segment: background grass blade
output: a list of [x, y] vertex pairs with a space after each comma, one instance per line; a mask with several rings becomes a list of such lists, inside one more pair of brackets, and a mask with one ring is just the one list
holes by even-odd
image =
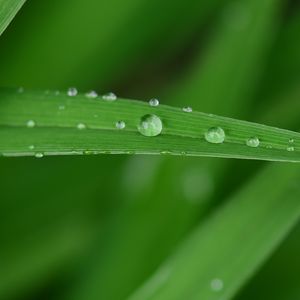
[[[213, 214], [188, 238], [178, 250], [154, 275], [145, 285], [130, 298], [132, 300], [145, 299], [192, 299], [231, 299], [246, 281], [283, 239], [297, 221], [300, 215], [299, 188], [297, 184], [300, 174], [298, 166], [280, 165], [270, 165], [265, 168], [256, 178], [252, 180], [224, 205]], [[264, 193], [263, 199], [259, 196]], [[272, 176], [272, 181], [268, 180]]]
[[[34, 155], [39, 152], [45, 155], [71, 154], [116, 153], [160, 154], [167, 153], [180, 155], [227, 157], [284, 161], [300, 161], [298, 149], [300, 142], [300, 133], [237, 120], [196, 112], [187, 113], [178, 108], [161, 105], [157, 107], [151, 107], [146, 103], [130, 100], [106, 101], [102, 99], [90, 99], [84, 96], [70, 97], [66, 95], [43, 95], [37, 92], [29, 92], [19, 93], [9, 90], [2, 90], [0, 108], [1, 141], [0, 148], [1, 153], [6, 156], [13, 156]], [[141, 117], [147, 114], [155, 114], [159, 116], [164, 125], [161, 135], [151, 138], [141, 135], [137, 130]], [[204, 137], [208, 129], [217, 126], [223, 128], [226, 133], [226, 141], [221, 144], [208, 143]], [[246, 141], [252, 137], [259, 137], [261, 146], [255, 148], [246, 146]], [[121, 130], [116, 128], [115, 123], [121, 119], [127, 124], [125, 129]], [[87, 130], [79, 130], [78, 124]]]
[[15, 16], [26, 0], [0, 0], [0, 35], [1, 35]]

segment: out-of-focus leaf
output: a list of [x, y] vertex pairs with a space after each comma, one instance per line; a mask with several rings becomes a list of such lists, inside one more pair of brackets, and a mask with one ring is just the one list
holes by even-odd
[[299, 179], [300, 173], [298, 166], [278, 165], [268, 166], [213, 214], [187, 239], [170, 259], [162, 265], [148, 282], [129, 299], [133, 300], [160, 299], [168, 300], [185, 299], [231, 299], [245, 282], [278, 245], [287, 234], [297, 221], [300, 215], [299, 188], [297, 183]]
[[6, 28], [13, 19], [26, 0], [0, 0], [0, 36]]

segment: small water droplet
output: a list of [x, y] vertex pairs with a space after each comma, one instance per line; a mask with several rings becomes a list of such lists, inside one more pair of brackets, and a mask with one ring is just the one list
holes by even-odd
[[86, 97], [89, 98], [94, 98], [98, 97], [98, 95], [96, 91], [92, 90], [90, 91], [87, 93], [86, 92]]
[[86, 127], [87, 126], [83, 123], [78, 123], [77, 126], [78, 129], [81, 130], [85, 129]]
[[260, 141], [258, 137], [249, 137], [251, 138], [247, 139], [246, 144], [247, 146], [255, 148], [259, 146], [260, 145]]
[[140, 122], [138, 126], [138, 129], [141, 134], [145, 136], [156, 136], [160, 134], [162, 130], [163, 127], [161, 119], [157, 116], [152, 114], [148, 114], [141, 117]]
[[212, 290], [217, 292], [222, 290], [224, 286], [224, 284], [222, 280], [218, 278], [214, 278], [212, 281], [211, 279], [210, 286]]
[[184, 107], [181, 109], [185, 112], [188, 112], [189, 113], [193, 111], [193, 109], [192, 108], [188, 106], [189, 107]]
[[65, 110], [65, 105], [59, 105], [58, 109], [61, 110]]
[[267, 145], [266, 148], [271, 149], [273, 148], [271, 145]]
[[159, 100], [155, 98], [153, 98], [149, 100], [149, 105], [153, 107], [157, 107], [159, 104]]
[[27, 147], [31, 150], [32, 150], [36, 147], [34, 145], [30, 145]]
[[117, 100], [117, 97], [114, 93], [110, 92], [111, 93], [104, 94], [102, 97], [103, 99], [109, 101], [113, 101]]
[[115, 123], [115, 127], [118, 129], [123, 129], [127, 126], [126, 125], [124, 121], [118, 121]]
[[94, 114], [94, 118], [98, 118], [98, 114]]
[[225, 138], [225, 134], [224, 130], [220, 127], [213, 127], [209, 129], [208, 130], [205, 134], [205, 138], [207, 142], [212, 143], [219, 144], [224, 142]]
[[294, 139], [292, 138], [290, 138], [289, 141], [289, 143], [294, 143]]
[[36, 125], [34, 120], [28, 120], [26, 124], [28, 128], [32, 128], [36, 126], [34, 125]]
[[295, 150], [293, 146], [288, 146], [287, 149], [287, 151], [292, 152]]
[[78, 90], [74, 87], [70, 87], [72, 88], [69, 88], [67, 92], [68, 96], [74, 97], [75, 96], [78, 94]]
[[43, 158], [44, 156], [44, 154], [40, 152], [39, 152], [35, 154], [35, 157], [38, 158]]
[[58, 91], [57, 89], [54, 93], [55, 95], [59, 95], [60, 93], [59, 89]]

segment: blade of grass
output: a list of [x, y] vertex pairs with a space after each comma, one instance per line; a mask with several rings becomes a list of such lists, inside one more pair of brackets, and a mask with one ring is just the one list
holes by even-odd
[[[96, 99], [88, 99], [84, 96], [70, 97], [66, 95], [45, 95], [38, 92], [30, 92], [18, 93], [14, 90], [8, 90], [2, 89], [0, 94], [1, 98], [0, 107], [0, 152], [6, 156], [14, 156], [35, 155], [39, 153], [46, 155], [70, 154], [117, 153], [158, 154], [168, 153], [176, 155], [227, 157], [237, 158], [300, 162], [300, 156], [297, 148], [300, 143], [300, 133], [272, 127], [198, 112], [187, 113], [178, 108], [161, 105], [157, 107], [151, 107], [146, 103], [130, 100], [107, 101]], [[162, 134], [156, 137], [145, 137], [137, 131], [142, 116], [155, 113], [162, 120], [163, 126]], [[226, 134], [225, 142], [221, 144], [208, 143], [204, 137], [208, 129], [217, 126], [222, 127]], [[255, 148], [246, 146], [246, 141], [252, 137], [259, 137], [261, 146]], [[121, 120], [127, 123], [126, 128], [122, 130], [116, 128], [115, 123]], [[292, 145], [296, 151], [288, 151], [290, 138], [294, 140]], [[86, 130], [78, 130], [86, 127]], [[33, 145], [34, 149], [29, 148]]]
[[148, 282], [129, 299], [133, 300], [144, 299], [162, 299], [166, 300], [187, 299], [230, 299], [276, 247], [287, 234], [297, 221], [300, 215], [299, 188], [297, 183], [300, 175], [299, 168], [286, 165], [269, 165], [263, 171], [203, 223], [182, 245], [174, 255], [162, 266], [158, 270]]
[[13, 19], [26, 0], [0, 0], [0, 35], [2, 34], [9, 24]]

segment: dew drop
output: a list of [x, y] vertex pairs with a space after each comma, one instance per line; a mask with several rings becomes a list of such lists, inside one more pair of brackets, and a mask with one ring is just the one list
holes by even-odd
[[124, 121], [118, 121], [115, 123], [115, 127], [118, 129], [123, 129], [127, 126], [126, 125]]
[[98, 97], [98, 95], [96, 91], [92, 90], [90, 91], [87, 93], [86, 92], [86, 97], [89, 98], [94, 98]]
[[246, 144], [247, 146], [255, 148], [259, 146], [260, 142], [259, 138], [257, 137], [249, 137], [251, 138], [247, 139]]
[[141, 134], [145, 136], [156, 136], [160, 134], [162, 130], [163, 127], [161, 119], [157, 116], [152, 114], [148, 114], [141, 117], [140, 122], [138, 126], [138, 129]]
[[295, 150], [293, 146], [288, 146], [287, 149], [287, 151], [292, 152]]
[[35, 157], [38, 158], [43, 158], [44, 156], [44, 154], [40, 152], [39, 152], [35, 154]]
[[224, 284], [222, 280], [218, 278], [214, 278], [212, 281], [211, 279], [210, 286], [212, 290], [217, 292], [222, 290], [224, 286]]
[[74, 97], [75, 96], [78, 94], [78, 90], [74, 87], [70, 87], [72, 88], [69, 88], [67, 92], [68, 96]]
[[78, 123], [77, 125], [77, 129], [82, 130], [86, 128], [86, 125], [83, 123]]
[[109, 101], [113, 101], [117, 100], [117, 97], [114, 93], [110, 92], [111, 93], [104, 94], [102, 97], [103, 99]]
[[189, 113], [193, 111], [192, 108], [188, 106], [189, 107], [184, 107], [181, 109], [185, 112], [188, 112]]
[[294, 143], [294, 139], [292, 138], [290, 138], [289, 141], [289, 143]]
[[153, 107], [157, 107], [159, 104], [159, 100], [155, 98], [153, 98], [149, 100], [149, 105]]
[[59, 105], [58, 109], [61, 110], [65, 110], [65, 105]]
[[61, 93], [59, 92], [61, 91], [57, 90], [53, 93], [57, 96]]
[[36, 126], [34, 125], [36, 125], [34, 120], [28, 120], [26, 124], [28, 128], [32, 128]]
[[205, 138], [207, 142], [212, 143], [219, 144], [224, 142], [225, 138], [225, 134], [224, 130], [220, 127], [213, 127], [209, 129], [208, 130], [205, 134]]
[[31, 150], [32, 150], [36, 147], [34, 145], [30, 145], [27, 147]]

